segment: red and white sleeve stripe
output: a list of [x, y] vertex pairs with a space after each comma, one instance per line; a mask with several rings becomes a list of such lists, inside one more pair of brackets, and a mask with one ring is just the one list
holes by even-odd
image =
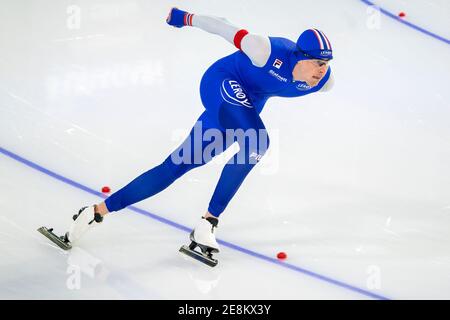
[[185, 12], [184, 19], [184, 25], [188, 26], [192, 26], [192, 21], [194, 14], [186, 13]]
[[239, 50], [243, 50], [241, 48], [241, 44], [242, 40], [248, 33], [248, 31], [244, 29], [241, 29], [235, 34], [234, 39], [234, 44]]

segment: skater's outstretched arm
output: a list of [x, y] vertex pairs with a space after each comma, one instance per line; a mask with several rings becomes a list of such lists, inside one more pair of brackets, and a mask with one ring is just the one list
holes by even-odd
[[217, 17], [213, 16], [193, 14], [187, 12], [176, 8], [172, 8], [166, 21], [170, 25], [177, 27], [192, 26], [197, 27], [207, 32], [221, 36], [246, 54], [255, 66], [262, 67], [267, 63], [271, 53], [271, 45], [268, 37], [250, 33], [246, 30], [233, 25], [224, 18]]

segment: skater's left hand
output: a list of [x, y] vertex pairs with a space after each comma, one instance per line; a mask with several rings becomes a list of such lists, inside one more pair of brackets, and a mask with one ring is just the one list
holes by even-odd
[[167, 23], [172, 26], [180, 28], [185, 26], [186, 24], [185, 16], [187, 16], [188, 12], [181, 10], [177, 8], [172, 8], [166, 20]]

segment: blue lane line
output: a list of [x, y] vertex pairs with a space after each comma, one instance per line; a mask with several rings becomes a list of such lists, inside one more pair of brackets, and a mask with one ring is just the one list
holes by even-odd
[[380, 7], [371, 1], [365, 0], [359, 0], [366, 4], [370, 6], [376, 6], [380, 11], [380, 12], [393, 19], [397, 21], [422, 33], [432, 37], [447, 44], [450, 44], [450, 40], [436, 34], [420, 27], [397, 16], [397, 15], [390, 12]]
[[[311, 271], [288, 263], [282, 262], [278, 260], [250, 250], [223, 240], [217, 240], [220, 244], [229, 248], [251, 256], [277, 265], [309, 276], [329, 283], [358, 293], [375, 299], [385, 300], [389, 300], [391, 299], [345, 283]], [[16, 154], [0, 147], [0, 153], [1, 153], [7, 156], [32, 168], [69, 185], [105, 199], [106, 196], [73, 180], [67, 178], [43, 167], [33, 162], [23, 158]], [[186, 232], [191, 232], [192, 229], [139, 208], [130, 205], [127, 209], [146, 216]]]

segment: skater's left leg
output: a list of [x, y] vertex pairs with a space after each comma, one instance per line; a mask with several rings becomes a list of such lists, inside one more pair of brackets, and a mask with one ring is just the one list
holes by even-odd
[[[264, 124], [254, 109], [227, 104], [224, 104], [221, 114], [223, 126], [229, 129], [227, 139], [238, 142], [240, 149], [225, 166], [215, 190], [209, 205], [208, 211], [202, 219], [200, 219], [192, 232], [190, 237], [192, 242], [189, 247], [183, 246], [180, 251], [211, 266], [217, 265], [217, 260], [213, 259], [212, 253], [221, 251], [215, 237], [215, 230], [218, 225], [218, 220], [219, 216], [224, 210], [237, 191], [248, 174], [258, 162], [266, 151], [269, 145], [269, 139]], [[201, 248], [201, 253], [194, 250], [197, 246]]]
[[266, 152], [269, 146], [269, 137], [266, 129], [260, 117], [254, 108], [248, 108], [239, 106], [225, 105], [220, 109], [220, 119], [223, 126], [231, 131], [240, 148], [239, 152], [235, 154], [225, 166], [223, 170], [209, 205], [207, 216], [219, 217], [233, 197], [249, 173], [261, 159]]

